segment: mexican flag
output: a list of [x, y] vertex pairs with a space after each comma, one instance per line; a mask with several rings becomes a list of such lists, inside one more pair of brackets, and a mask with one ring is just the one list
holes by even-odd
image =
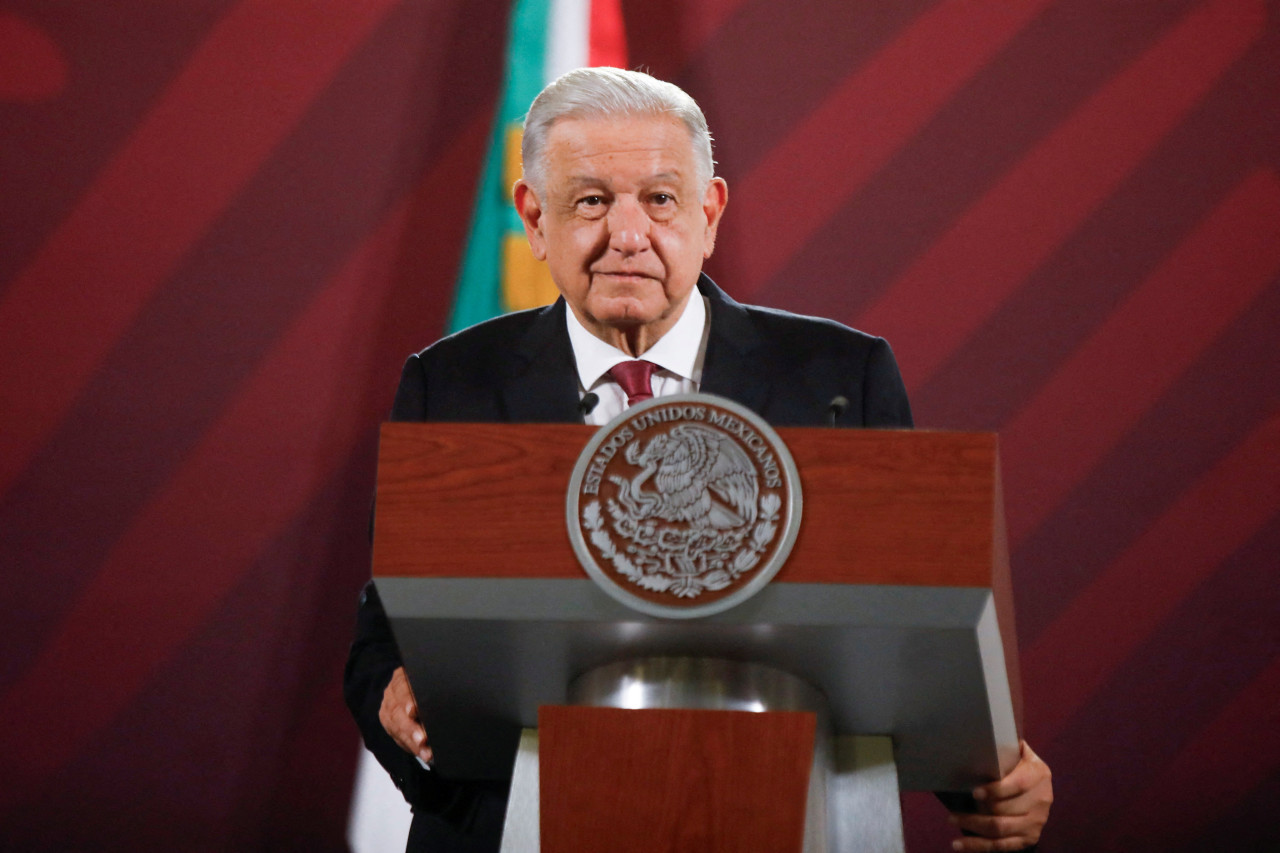
[[[511, 187], [521, 174], [520, 144], [522, 119], [533, 99], [546, 84], [567, 71], [584, 66], [627, 67], [627, 56], [620, 0], [513, 0], [503, 88], [479, 188], [449, 324], [452, 332], [505, 312], [547, 304], [558, 296], [545, 263], [534, 260], [511, 202]], [[407, 804], [372, 755], [362, 748], [348, 826], [348, 841], [353, 853], [403, 853], [411, 817]]]
[[546, 84], [571, 69], [587, 66], [626, 67], [626, 47], [620, 0], [515, 0], [512, 11], [503, 87], [480, 184], [448, 329], [453, 332], [504, 312], [540, 306], [555, 300], [557, 293], [545, 263], [533, 259], [511, 200], [511, 187], [521, 174], [521, 122], [531, 102]]

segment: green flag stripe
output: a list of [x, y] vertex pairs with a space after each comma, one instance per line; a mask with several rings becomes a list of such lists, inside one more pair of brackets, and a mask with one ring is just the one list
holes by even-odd
[[456, 331], [502, 313], [500, 256], [503, 233], [520, 229], [520, 224], [503, 179], [506, 129], [509, 125], [521, 121], [528, 106], [544, 85], [543, 74], [551, 0], [516, 0], [512, 10], [503, 88], [478, 191], [449, 323], [449, 332]]

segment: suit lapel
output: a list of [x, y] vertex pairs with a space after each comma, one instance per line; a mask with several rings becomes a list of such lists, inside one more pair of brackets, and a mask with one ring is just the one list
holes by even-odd
[[565, 305], [562, 298], [543, 310], [513, 350], [510, 370], [503, 378], [499, 391], [507, 420], [513, 422], [581, 422], [575, 362], [568, 337], [564, 315]]
[[763, 411], [769, 396], [769, 377], [762, 372], [768, 363], [761, 353], [763, 342], [759, 333], [745, 309], [716, 286], [707, 275], [702, 274], [698, 284], [700, 292], [708, 298], [710, 306], [710, 330], [700, 390], [736, 401], [758, 413]]

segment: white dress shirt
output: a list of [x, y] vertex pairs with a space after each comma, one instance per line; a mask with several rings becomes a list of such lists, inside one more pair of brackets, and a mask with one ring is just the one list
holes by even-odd
[[[652, 376], [651, 385], [655, 397], [695, 392], [700, 386], [709, 328], [707, 299], [695, 290], [674, 326], [640, 357], [659, 366]], [[566, 305], [568, 331], [578, 373], [580, 398], [590, 392], [598, 395], [599, 401], [584, 419], [586, 423], [599, 426], [607, 423], [627, 409], [627, 395], [608, 374], [609, 369], [622, 362], [633, 360], [631, 356], [595, 336], [584, 327]]]

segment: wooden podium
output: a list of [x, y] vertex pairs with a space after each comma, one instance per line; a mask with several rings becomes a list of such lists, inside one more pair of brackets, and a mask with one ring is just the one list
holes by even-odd
[[[634, 612], [606, 594], [581, 569], [565, 528], [565, 496], [571, 472], [594, 428], [574, 425], [430, 424], [387, 423], [381, 431], [373, 573], [390, 617], [435, 751], [437, 772], [464, 778], [525, 778], [536, 765], [534, 806], [514, 795], [507, 825], [523, 824], [527, 849], [546, 850], [792, 850], [901, 849], [899, 817], [896, 842], [858, 847], [850, 809], [813, 801], [848, 794], [852, 753], [891, 745], [890, 784], [909, 790], [963, 790], [1003, 775], [1017, 762], [1020, 692], [996, 437], [985, 433], [777, 428], [799, 471], [805, 500], [802, 525], [789, 559], [766, 589], [730, 610], [700, 619], [667, 620]], [[688, 658], [794, 680], [813, 689], [820, 705], [793, 705], [773, 713], [742, 714], [756, 704], [635, 710], [623, 700], [606, 709], [569, 706], [572, 685], [617, 665], [648, 673]], [[528, 754], [542, 711], [541, 759], [515, 767], [519, 743]], [[854, 743], [854, 735], [884, 738]]]

